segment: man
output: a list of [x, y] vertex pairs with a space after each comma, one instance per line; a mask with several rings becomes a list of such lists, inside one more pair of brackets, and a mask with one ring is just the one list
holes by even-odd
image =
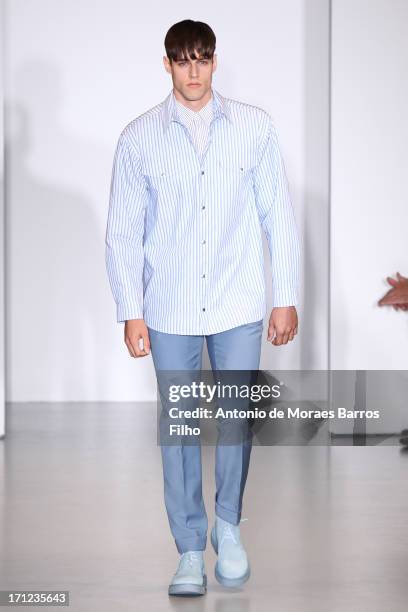
[[[165, 36], [164, 68], [172, 77], [173, 89], [164, 101], [129, 123], [120, 134], [114, 160], [106, 237], [106, 263], [111, 286], [117, 306], [117, 321], [125, 322], [124, 337], [130, 355], [137, 358], [152, 354], [156, 374], [170, 370], [201, 370], [203, 341], [205, 337], [213, 371], [258, 370], [266, 303], [261, 225], [268, 239], [273, 275], [273, 306], [269, 321], [267, 339], [276, 347], [293, 340], [298, 330], [297, 311], [300, 249], [295, 219], [275, 129], [270, 116], [260, 108], [225, 98], [212, 88], [212, 76], [217, 66], [214, 32], [206, 23], [185, 20], [172, 26]], [[206, 545], [208, 522], [202, 496], [200, 445], [162, 445], [165, 502], [170, 526], [180, 557], [178, 567], [169, 587], [169, 595], [201, 595], [207, 591], [203, 555]], [[249, 464], [251, 441], [247, 439], [241, 444], [216, 445], [216, 470], [215, 523], [210, 536], [218, 556], [215, 571], [217, 581], [226, 586], [239, 586], [248, 579], [250, 571], [247, 555], [240, 539], [242, 500]]]

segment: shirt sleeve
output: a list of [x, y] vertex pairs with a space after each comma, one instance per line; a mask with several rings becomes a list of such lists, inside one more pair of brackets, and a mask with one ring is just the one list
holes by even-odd
[[272, 307], [298, 305], [299, 298], [300, 243], [283, 160], [281, 155], [275, 128], [270, 117], [268, 115], [267, 129], [259, 148], [257, 165], [254, 171], [254, 188], [257, 210], [261, 225], [267, 237], [272, 269]]
[[127, 320], [143, 318], [143, 277], [144, 257], [143, 244], [145, 208], [148, 196], [147, 185], [141, 171], [140, 159], [137, 150], [129, 143], [124, 130], [119, 138], [114, 157], [110, 189], [109, 206], [105, 240], [105, 255], [106, 267], [111, 288], [117, 307], [117, 321], [121, 323]]

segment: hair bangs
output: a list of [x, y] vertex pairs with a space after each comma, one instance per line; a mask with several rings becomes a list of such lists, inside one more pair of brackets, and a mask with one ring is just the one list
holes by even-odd
[[185, 20], [172, 26], [167, 33], [165, 39], [165, 47], [168, 58], [173, 61], [178, 61], [190, 58], [194, 60], [199, 59], [211, 59], [214, 54], [216, 42], [215, 34], [207, 24], [190, 20]]

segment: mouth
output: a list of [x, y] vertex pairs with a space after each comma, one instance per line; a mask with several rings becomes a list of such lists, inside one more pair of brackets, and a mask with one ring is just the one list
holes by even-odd
[[199, 83], [190, 83], [186, 85], [189, 87], [193, 87], [193, 88], [201, 86], [201, 84]]

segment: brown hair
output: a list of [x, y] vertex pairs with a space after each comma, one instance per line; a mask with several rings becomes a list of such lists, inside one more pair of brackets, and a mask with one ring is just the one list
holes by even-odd
[[204, 22], [190, 20], [188, 19], [179, 22], [171, 26], [166, 35], [164, 43], [167, 56], [171, 61], [176, 60], [187, 59], [187, 54], [193, 59], [198, 59], [195, 54], [196, 50], [201, 58], [211, 59], [214, 53], [216, 44], [216, 38], [212, 29]]

